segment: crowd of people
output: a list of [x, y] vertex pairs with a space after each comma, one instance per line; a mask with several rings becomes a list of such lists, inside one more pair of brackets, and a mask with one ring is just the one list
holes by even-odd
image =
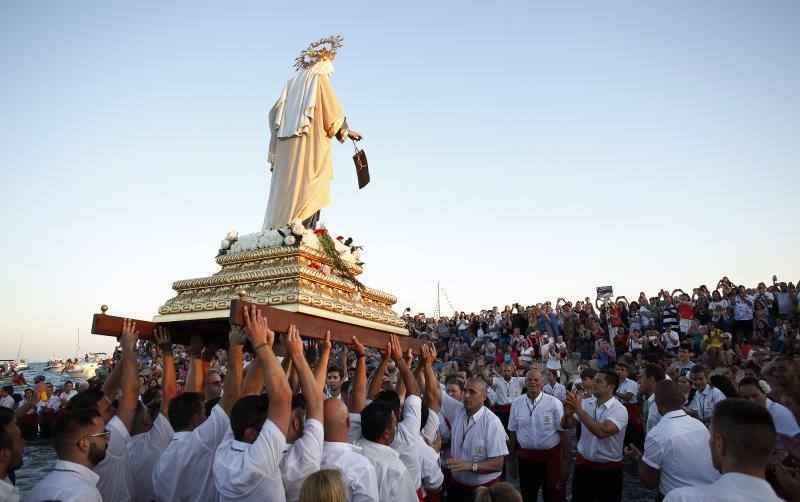
[[[225, 350], [194, 335], [188, 345], [176, 345], [162, 326], [144, 342], [132, 321], [126, 321], [109, 373], [104, 378], [56, 389], [43, 380], [19, 396], [10, 385], [0, 390], [0, 500], [204, 501], [209, 500], [300, 501], [495, 501], [622, 500], [623, 477], [634, 476], [660, 500], [800, 500], [800, 396], [798, 292], [793, 284], [777, 283], [749, 288], [722, 278], [713, 290], [701, 285], [689, 294], [679, 289], [630, 302], [624, 297], [510, 306], [448, 317], [405, 316], [410, 336], [429, 341], [418, 354], [403, 350], [396, 336], [387, 337], [386, 348], [367, 349], [354, 336], [349, 344], [305, 340], [294, 326], [277, 336], [257, 309], [245, 310], [246, 327], [231, 327]], [[51, 434], [57, 460], [51, 472], [22, 498], [14, 485], [14, 472], [24, 468], [24, 435]]]

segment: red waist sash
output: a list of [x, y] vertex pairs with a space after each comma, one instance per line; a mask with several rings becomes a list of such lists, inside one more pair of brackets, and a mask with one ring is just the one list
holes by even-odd
[[623, 461], [611, 462], [594, 462], [586, 459], [579, 453], [578, 453], [574, 462], [575, 466], [586, 466], [592, 469], [603, 470], [613, 470], [622, 469]]
[[562, 464], [563, 457], [562, 450], [562, 445], [559, 444], [548, 450], [531, 450], [520, 447], [518, 449], [518, 455], [520, 459], [531, 462], [540, 463], [545, 463], [547, 471], [547, 482], [548, 500], [565, 500], [565, 480], [563, 475]]
[[451, 487], [452, 487], [461, 492], [470, 492], [470, 493], [480, 486], [484, 487], [489, 488], [499, 483], [499, 478], [495, 478], [489, 482], [474, 486], [468, 485], [461, 483], [454, 479], [451, 479]]

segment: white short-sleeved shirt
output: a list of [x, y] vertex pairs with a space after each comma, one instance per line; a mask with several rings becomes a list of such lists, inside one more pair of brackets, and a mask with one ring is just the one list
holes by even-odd
[[110, 500], [122, 502], [131, 500], [128, 488], [130, 483], [128, 479], [130, 475], [127, 452], [127, 444], [130, 439], [130, 435], [127, 428], [118, 416], [114, 416], [106, 425], [106, 429], [110, 432], [105, 458], [92, 470], [99, 476], [97, 487], [104, 500]]
[[439, 453], [426, 443], [422, 436], [418, 442], [421, 462], [421, 469], [422, 487], [425, 494], [441, 490], [444, 479], [443, 472], [439, 463], [440, 457]]
[[656, 406], [655, 401], [655, 396], [653, 392], [646, 400], [646, 405], [647, 409], [646, 413], [645, 432], [647, 433], [651, 430], [658, 424], [662, 417]]
[[214, 483], [212, 468], [216, 450], [230, 429], [229, 417], [219, 404], [212, 408], [210, 416], [199, 426], [192, 431], [175, 432], [170, 443], [159, 458], [153, 470], [153, 486], [157, 501], [194, 501], [201, 502], [218, 500], [218, 493]]
[[68, 393], [67, 392], [63, 392], [59, 395], [59, 399], [61, 399], [68, 402], [68, 401], [78, 393], [77, 390], [74, 389]]
[[642, 461], [651, 467], [660, 471], [659, 492], [664, 495], [677, 488], [712, 483], [719, 479], [720, 473], [713, 466], [709, 444], [709, 432], [703, 423], [686, 414], [682, 409], [666, 413], [657, 425], [646, 436]]
[[375, 469], [380, 502], [404, 501], [409, 502], [418, 502], [416, 483], [411, 477], [398, 452], [391, 447], [370, 441], [362, 437], [355, 444], [362, 448], [362, 453], [372, 464]]
[[621, 394], [630, 392], [632, 394], [632, 398], [628, 400], [622, 401], [623, 404], [634, 404], [638, 402], [637, 394], [639, 390], [637, 382], [634, 381], [626, 377], [626, 380], [620, 383], [619, 388], [617, 392]]
[[321, 464], [321, 469], [336, 469], [340, 471], [348, 494], [348, 502], [373, 502], [379, 500], [376, 471], [373, 465], [367, 458], [362, 455], [362, 449], [354, 444], [346, 443], [325, 441], [323, 445], [323, 454]]
[[438, 413], [429, 408], [428, 419], [426, 423], [422, 428], [420, 435], [426, 440], [430, 443], [434, 442], [436, 438], [436, 434], [440, 427], [440, 418]]
[[12, 396], [10, 395], [0, 399], [0, 407], [2, 407], [13, 410], [14, 408], [15, 402]]
[[544, 385], [542, 391], [545, 393], [557, 398], [558, 400], [563, 401], [566, 396], [566, 391], [565, 387], [561, 384], [557, 383], [551, 386], [549, 383]]
[[601, 439], [596, 436], [581, 422], [581, 436], [577, 446], [578, 452], [587, 460], [595, 462], [615, 462], [622, 461], [623, 457], [622, 452], [625, 432], [628, 421], [628, 413], [626, 409], [617, 399], [612, 397], [598, 407], [596, 396], [582, 400], [582, 409], [601, 424], [607, 421], [613, 422], [619, 429], [617, 433], [611, 436]]
[[699, 417], [704, 418], [711, 417], [714, 408], [717, 403], [727, 398], [719, 389], [707, 385], [703, 391], [696, 391], [694, 396], [689, 406], [690, 409], [697, 411]]
[[495, 392], [495, 403], [498, 405], [510, 404], [515, 399], [522, 394], [525, 388], [525, 377], [511, 377], [510, 382], [502, 378], [494, 377], [492, 381], [492, 387]]
[[133, 436], [128, 442], [127, 447], [128, 464], [130, 473], [128, 479], [130, 483], [129, 492], [132, 500], [137, 502], [155, 500], [155, 495], [152, 482], [152, 474], [154, 466], [161, 454], [165, 450], [172, 438], [174, 431], [168, 420], [163, 414], [159, 413], [151, 428], [148, 432]]
[[24, 499], [31, 502], [49, 501], [72, 502], [103, 502], [103, 498], [96, 486], [99, 476], [93, 471], [82, 465], [64, 460], [58, 460], [55, 464], [52, 472], [44, 478], [26, 495]]
[[267, 419], [253, 444], [235, 440], [230, 430], [216, 450], [213, 462], [213, 476], [216, 489], [219, 493], [219, 501], [269, 502], [284, 502], [286, 498], [281, 475], [280, 464], [286, 444], [286, 439], [283, 433], [271, 420]]
[[558, 398], [540, 391], [538, 396], [532, 401], [527, 394], [518, 397], [512, 404], [508, 425], [508, 429], [516, 433], [517, 441], [521, 447], [530, 450], [548, 450], [560, 444], [561, 438], [559, 433], [564, 430], [561, 426], [561, 420], [564, 414], [562, 402]]
[[[443, 413], [451, 425], [451, 432], [450, 451], [452, 456], [468, 462], [477, 463], [496, 457], [508, 455], [507, 443], [508, 437], [500, 419], [493, 413], [483, 406], [469, 418], [462, 404], [446, 394], [442, 394], [442, 407]], [[457, 472], [452, 473], [453, 478], [459, 483], [469, 486], [477, 486], [492, 481], [500, 476], [500, 471], [489, 473]]]
[[[769, 399], [766, 399], [766, 407], [773, 419], [777, 435], [783, 435], [792, 438], [800, 434], [800, 428], [794, 416], [790, 410], [784, 406]], [[783, 445], [779, 437], [776, 439], [776, 450], [783, 450]]]
[[730, 472], [721, 476], [715, 483], [678, 488], [666, 495], [664, 502], [778, 502], [782, 500], [775, 493], [767, 481], [756, 477], [734, 472]]
[[12, 484], [10, 480], [6, 476], [6, 478], [0, 480], [0, 500], [11, 502], [18, 502], [21, 500], [19, 490], [17, 487]]
[[397, 423], [397, 428], [395, 438], [391, 444], [391, 448], [398, 452], [401, 460], [406, 467], [411, 478], [414, 483], [415, 490], [421, 486], [420, 458], [418, 444], [421, 433], [421, 410], [422, 402], [420, 397], [415, 395], [410, 395], [406, 397], [404, 404], [402, 420]]
[[324, 427], [317, 419], [307, 418], [304, 423], [303, 435], [287, 446], [287, 449], [283, 455], [280, 464], [283, 482], [286, 494], [286, 502], [292, 502], [297, 501], [304, 481], [312, 473], [320, 470], [324, 439]]

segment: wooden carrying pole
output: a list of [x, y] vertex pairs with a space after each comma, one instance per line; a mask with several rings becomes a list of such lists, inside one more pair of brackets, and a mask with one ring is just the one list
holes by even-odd
[[[366, 347], [386, 349], [389, 334], [380, 330], [297, 312], [292, 312], [236, 299], [231, 301], [230, 319], [203, 319], [171, 322], [158, 324], [150, 321], [135, 320], [140, 339], [153, 340], [153, 329], [159, 324], [168, 329], [175, 343], [188, 344], [192, 334], [201, 334], [206, 345], [213, 342], [222, 347], [227, 346], [227, 334], [230, 325], [244, 326], [243, 308], [255, 305], [260, 312], [267, 317], [269, 328], [277, 333], [286, 333], [290, 324], [295, 324], [302, 338], [322, 340], [329, 330], [332, 341], [350, 344], [354, 335]], [[124, 318], [105, 314], [107, 307], [103, 305], [103, 313], [93, 315], [92, 334], [118, 337], [121, 333]], [[431, 343], [403, 335], [397, 337], [404, 352], [410, 348], [415, 355], [420, 355], [422, 345]], [[249, 349], [249, 344], [244, 348]]]

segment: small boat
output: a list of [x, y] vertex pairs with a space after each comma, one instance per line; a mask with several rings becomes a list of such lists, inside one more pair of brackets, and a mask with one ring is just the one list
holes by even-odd
[[70, 377], [75, 378], [89, 379], [95, 376], [96, 371], [100, 365], [107, 357], [107, 353], [89, 353], [82, 361], [78, 361], [71, 365], [67, 365], [63, 372], [67, 373]]
[[44, 371], [54, 371], [59, 372], [64, 370], [65, 366], [64, 359], [55, 357], [50, 357]]
[[18, 371], [23, 371], [29, 369], [28, 359], [19, 359], [15, 364], [15, 369]]

